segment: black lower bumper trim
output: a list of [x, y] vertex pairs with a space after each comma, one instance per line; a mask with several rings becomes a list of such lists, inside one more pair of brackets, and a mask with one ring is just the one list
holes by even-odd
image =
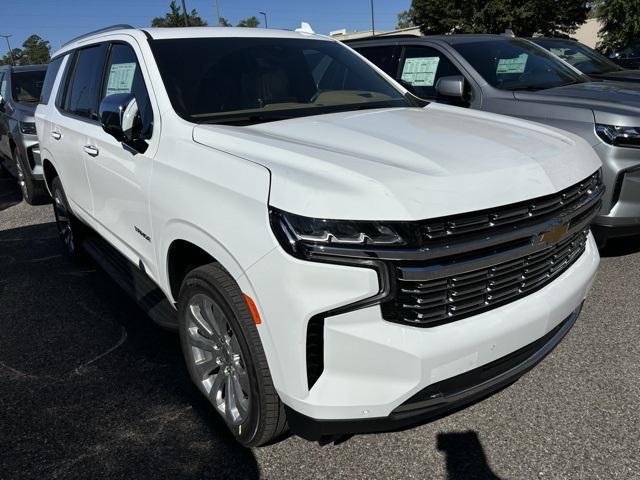
[[605, 239], [609, 239], [632, 236], [640, 235], [640, 224], [636, 225], [614, 226], [610, 225], [591, 224], [591, 230], [598, 241]]
[[319, 440], [323, 438], [351, 434], [393, 431], [440, 417], [476, 400], [486, 397], [515, 381], [545, 358], [563, 339], [576, 321], [581, 309], [580, 307], [542, 338], [496, 361], [430, 386], [419, 392], [394, 410], [389, 416], [369, 419], [337, 420], [319, 420], [304, 415], [285, 405], [289, 427], [293, 433], [308, 440]]

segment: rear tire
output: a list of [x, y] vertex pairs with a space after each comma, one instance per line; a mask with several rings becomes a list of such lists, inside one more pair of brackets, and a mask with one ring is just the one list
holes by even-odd
[[179, 331], [183, 353], [191, 379], [223, 419], [239, 443], [245, 446], [259, 446], [269, 442], [281, 435], [286, 430], [286, 417], [282, 403], [276, 393], [256, 326], [240, 288], [230, 275], [216, 262], [195, 269], [188, 274], [182, 285], [179, 296]]
[[47, 203], [50, 199], [45, 187], [44, 182], [33, 179], [28, 164], [15, 146], [12, 150], [12, 156], [16, 168], [18, 183], [22, 193], [25, 202], [31, 205], [38, 205]]
[[71, 258], [75, 260], [82, 259], [82, 255], [80, 247], [83, 231], [83, 226], [79, 220], [74, 216], [70, 209], [59, 177], [55, 177], [51, 183], [51, 188], [53, 200], [53, 206], [57, 229], [66, 254]]

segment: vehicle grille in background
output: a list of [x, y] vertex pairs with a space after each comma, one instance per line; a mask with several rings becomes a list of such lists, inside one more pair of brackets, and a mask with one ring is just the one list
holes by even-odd
[[402, 267], [395, 267], [397, 275], [395, 297], [392, 301], [382, 305], [384, 317], [389, 320], [421, 326], [433, 326], [471, 316], [507, 303], [529, 294], [545, 286], [574, 263], [584, 253], [589, 231], [588, 228], [572, 235], [553, 246], [527, 256], [481, 269], [470, 271], [460, 274], [428, 281], [403, 280]]
[[511, 225], [516, 225], [522, 223], [534, 223], [539, 218], [563, 214], [586, 200], [595, 193], [603, 191], [601, 172], [598, 171], [581, 182], [558, 193], [501, 208], [450, 217], [436, 221], [430, 220], [421, 223], [423, 239], [428, 242], [442, 239], [453, 240], [459, 235], [482, 233]]

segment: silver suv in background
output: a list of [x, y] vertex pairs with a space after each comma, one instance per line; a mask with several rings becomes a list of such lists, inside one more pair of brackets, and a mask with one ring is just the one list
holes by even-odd
[[17, 178], [25, 201], [30, 204], [38, 204], [48, 201], [49, 196], [45, 186], [35, 125], [34, 113], [39, 100], [47, 69], [47, 65], [34, 65], [30, 66], [0, 66], [0, 166]]
[[541, 47], [526, 40], [498, 35], [448, 35], [403, 38], [393, 37], [346, 42], [353, 48], [398, 80], [415, 95], [424, 99], [523, 118], [553, 126], [579, 135], [591, 144], [603, 162], [604, 179], [607, 189], [601, 211], [595, 219], [592, 229], [602, 248], [608, 238], [640, 234], [640, 96], [640, 84], [594, 81]]

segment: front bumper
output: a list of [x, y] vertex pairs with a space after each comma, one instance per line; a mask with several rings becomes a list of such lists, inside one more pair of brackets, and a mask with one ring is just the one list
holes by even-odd
[[366, 433], [395, 430], [439, 417], [493, 393], [515, 381], [542, 361], [560, 342], [564, 338], [575, 323], [581, 310], [581, 305], [556, 327], [540, 339], [498, 360], [430, 386], [424, 389], [395, 409], [386, 417], [352, 420], [316, 420], [285, 406], [289, 426], [293, 433], [308, 440], [319, 440], [325, 437], [333, 437], [348, 434]]
[[[312, 419], [316, 422], [371, 422], [385, 426], [385, 419], [406, 418], [412, 422], [424, 412], [401, 412], [397, 409], [427, 387], [490, 364], [511, 354], [545, 336], [575, 312], [583, 302], [593, 281], [599, 261], [598, 252], [593, 238], [590, 234], [585, 251], [572, 266], [543, 288], [513, 302], [468, 318], [431, 328], [423, 328], [392, 323], [383, 319], [380, 307], [376, 305], [324, 318], [323, 365], [322, 373], [310, 389], [307, 379], [306, 339], [308, 321], [316, 315], [376, 295], [379, 287], [376, 272], [369, 269], [296, 260], [278, 247], [253, 265], [239, 281], [243, 290], [257, 300], [263, 321], [258, 327], [275, 386], [295, 425], [297, 419]], [[273, 281], [274, 272], [278, 272], [278, 282]]]
[[606, 191], [601, 211], [592, 223], [597, 227], [599, 234], [614, 237], [640, 234], [640, 153], [637, 149], [612, 147], [601, 143], [593, 147], [603, 161], [603, 176], [606, 187]]

